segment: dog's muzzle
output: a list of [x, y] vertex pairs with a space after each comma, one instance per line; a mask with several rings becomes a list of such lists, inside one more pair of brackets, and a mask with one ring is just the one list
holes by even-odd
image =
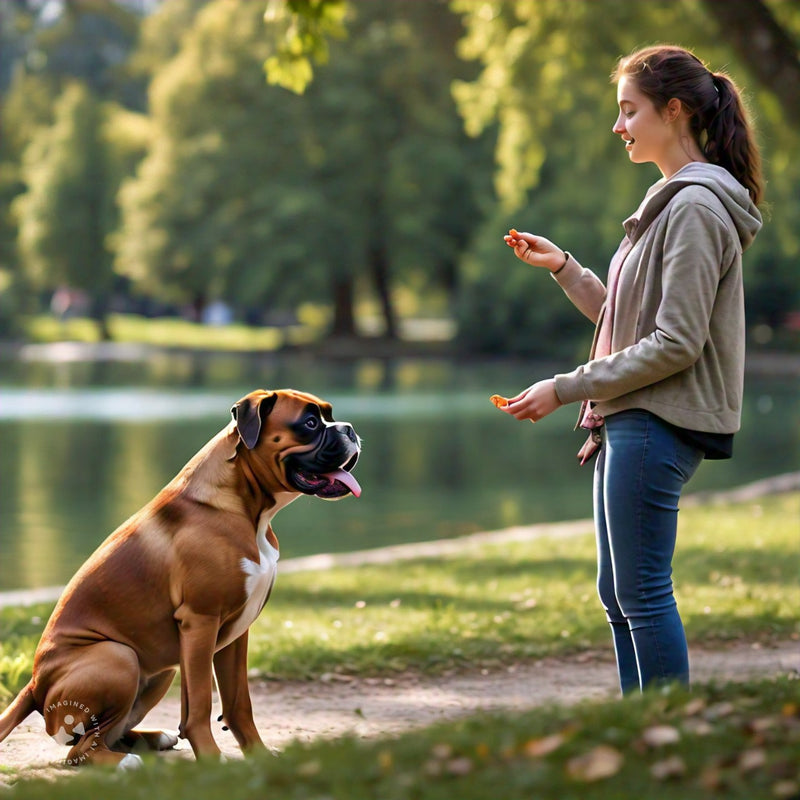
[[325, 499], [335, 500], [352, 493], [356, 497], [360, 496], [361, 488], [357, 480], [351, 473], [357, 462], [360, 452], [361, 441], [350, 424], [338, 422], [327, 425], [316, 447], [303, 453], [294, 453], [286, 458], [286, 471], [289, 482], [299, 491]]

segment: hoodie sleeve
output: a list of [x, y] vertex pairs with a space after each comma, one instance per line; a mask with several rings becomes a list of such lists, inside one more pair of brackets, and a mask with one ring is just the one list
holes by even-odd
[[564, 292], [577, 309], [587, 317], [591, 322], [596, 323], [606, 296], [606, 288], [602, 281], [590, 270], [581, 266], [570, 254], [566, 263], [558, 275], [552, 275], [553, 279], [558, 282]]
[[719, 281], [731, 259], [730, 247], [734, 247], [727, 222], [695, 192], [689, 190], [670, 208], [662, 252], [662, 294], [655, 317], [654, 329], [636, 342], [608, 356], [590, 361], [569, 373], [555, 376], [556, 392], [563, 404], [588, 399], [598, 401], [609, 400], [655, 383], [689, 367], [697, 361], [708, 339], [710, 321]]

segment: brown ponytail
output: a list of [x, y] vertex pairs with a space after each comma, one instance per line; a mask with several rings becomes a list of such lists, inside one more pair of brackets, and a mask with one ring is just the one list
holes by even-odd
[[724, 167], [736, 177], [749, 191], [756, 205], [761, 201], [763, 194], [763, 185], [760, 156], [740, 93], [732, 79], [726, 73], [716, 73], [711, 76], [719, 95], [719, 107], [706, 123], [707, 139], [703, 152], [709, 160]]
[[711, 73], [695, 55], [679, 46], [661, 45], [639, 50], [619, 61], [612, 77], [615, 83], [624, 75], [633, 78], [639, 90], [650, 98], [658, 110], [664, 109], [671, 98], [679, 99], [689, 115], [691, 130], [699, 146], [709, 161], [725, 168], [748, 190], [755, 204], [759, 204], [763, 196], [763, 181], [760, 156], [751, 125], [739, 91], [733, 80], [726, 73]]

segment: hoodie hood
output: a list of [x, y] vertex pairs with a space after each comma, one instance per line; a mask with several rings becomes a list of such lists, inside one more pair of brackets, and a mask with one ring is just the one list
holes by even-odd
[[741, 243], [743, 252], [751, 245], [762, 225], [762, 217], [746, 189], [723, 167], [705, 162], [691, 162], [668, 179], [661, 179], [649, 189], [639, 209], [622, 224], [631, 240], [635, 242], [644, 232], [650, 223], [667, 205], [672, 198], [684, 187], [694, 185], [705, 187], [716, 195], [730, 216], [733, 227]]

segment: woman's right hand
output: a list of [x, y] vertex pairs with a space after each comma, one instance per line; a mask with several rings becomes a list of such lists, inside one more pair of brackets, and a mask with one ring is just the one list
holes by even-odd
[[522, 261], [532, 266], [545, 268], [553, 272], [564, 266], [566, 259], [566, 253], [544, 237], [525, 232], [519, 232], [512, 228], [508, 234], [504, 236], [504, 240], [509, 247], [513, 248], [517, 257]]

